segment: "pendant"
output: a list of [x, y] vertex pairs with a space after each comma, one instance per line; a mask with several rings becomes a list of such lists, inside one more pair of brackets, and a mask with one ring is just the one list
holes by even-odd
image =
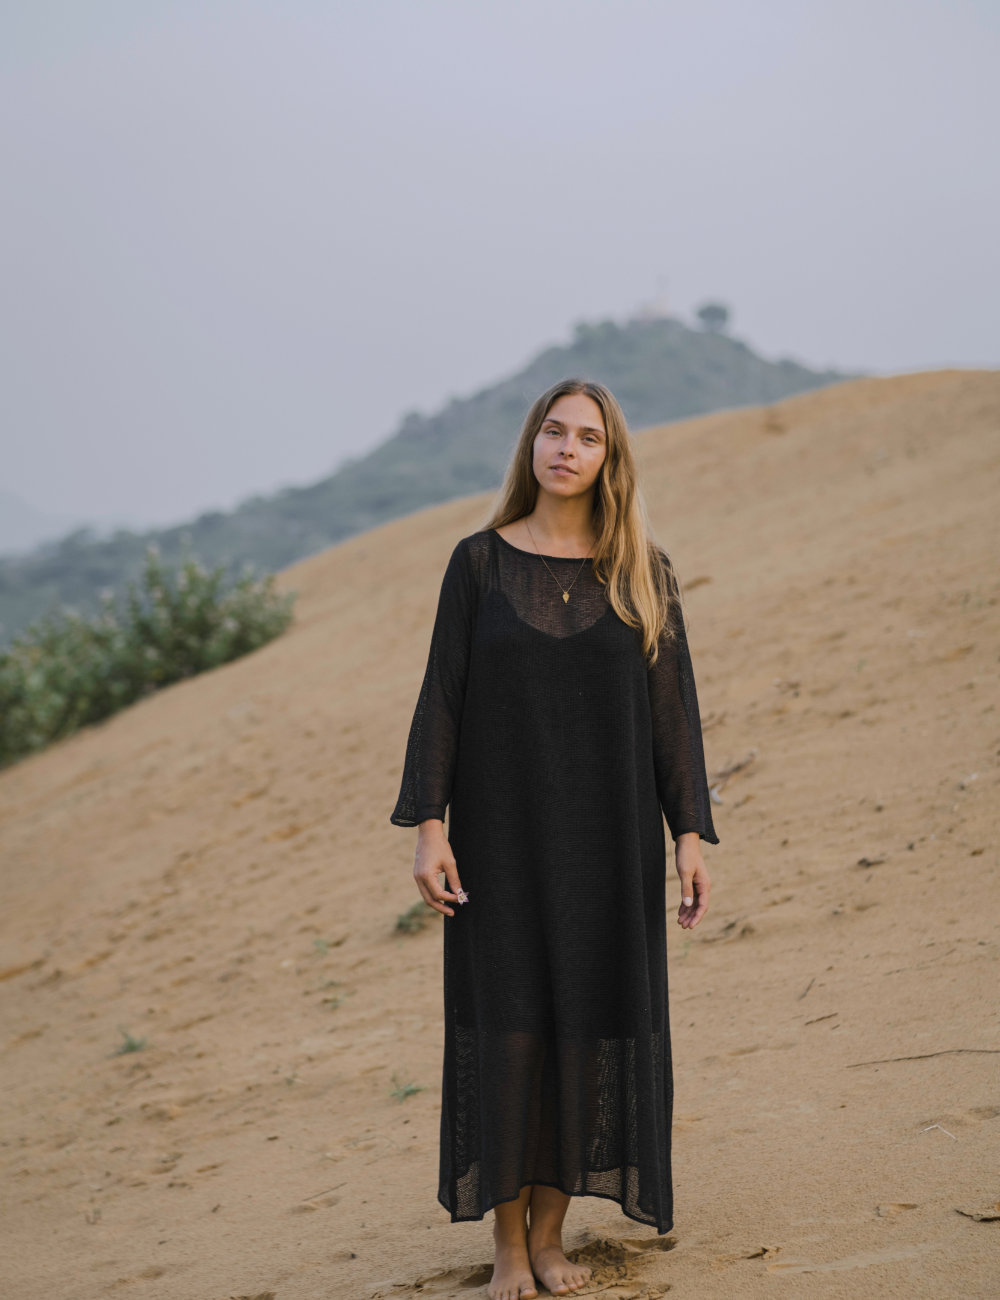
[[564, 590], [563, 595], [563, 599], [564, 603], [568, 603], [569, 597], [569, 592]]

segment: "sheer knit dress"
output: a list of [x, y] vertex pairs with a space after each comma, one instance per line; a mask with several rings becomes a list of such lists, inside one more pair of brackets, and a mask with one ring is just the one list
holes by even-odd
[[655, 666], [648, 671], [637, 634], [614, 613], [588, 561], [545, 557], [565, 589], [579, 571], [568, 601], [538, 555], [518, 550], [491, 529], [459, 542], [444, 578], [426, 673], [411, 728], [394, 824], [407, 827], [448, 814], [448, 836], [469, 901], [444, 921], [445, 1034], [439, 1199], [455, 1221], [475, 1220], [531, 1183], [615, 1200], [629, 1217], [665, 1232], [673, 1225], [670, 1150], [672, 1083], [667, 1007], [664, 813], [673, 837], [693, 831], [715, 844], [694, 681], [683, 626], [677, 619], [674, 639], [663, 638]]

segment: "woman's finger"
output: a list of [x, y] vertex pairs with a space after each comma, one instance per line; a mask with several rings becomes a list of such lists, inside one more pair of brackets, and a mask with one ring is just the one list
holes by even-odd
[[435, 875], [428, 879], [422, 874], [414, 875], [419, 891], [424, 902], [435, 910], [447, 915], [454, 915], [453, 911], [444, 904], [444, 900], [452, 897], [441, 890]]
[[678, 865], [678, 873], [681, 884], [681, 902], [682, 908], [690, 908], [694, 902], [694, 870], [686, 865]]
[[421, 897], [425, 903], [431, 904], [434, 902], [434, 898], [422, 877], [416, 876], [415, 879]]
[[441, 900], [434, 894], [423, 880], [418, 879], [418, 887], [424, 902], [434, 910], [444, 915], [451, 916], [455, 915], [453, 909], [447, 906], [445, 902]]
[[439, 878], [444, 873], [447, 879], [451, 873], [457, 878], [457, 869], [452, 861], [450, 865], [445, 860], [429, 866], [422, 864], [415, 868], [414, 875], [421, 896], [428, 905], [444, 915], [453, 916], [454, 912], [446, 903], [459, 901], [457, 892], [451, 892], [442, 885]]
[[444, 900], [455, 901], [456, 895], [443, 886], [439, 878], [443, 872], [443, 868], [438, 867], [433, 872], [424, 878], [433, 897], [439, 900]]
[[700, 866], [694, 873], [692, 884], [694, 893], [693, 905], [688, 909], [689, 915], [688, 928], [693, 928], [697, 925], [708, 910], [711, 887], [711, 881], [704, 866]]
[[461, 903], [465, 901], [466, 897], [462, 888], [459, 876], [456, 862], [453, 860], [443, 865], [448, 885], [452, 892], [450, 896]]

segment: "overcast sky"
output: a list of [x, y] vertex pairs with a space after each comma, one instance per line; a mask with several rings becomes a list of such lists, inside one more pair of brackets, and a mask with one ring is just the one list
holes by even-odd
[[737, 332], [766, 354], [876, 371], [1000, 363], [1000, 7], [995, 0], [609, 0], [9, 0], [0, 10], [0, 354], [0, 487], [62, 517], [168, 522], [286, 484], [308, 482], [391, 432], [401, 413], [472, 391], [514, 369], [581, 319], [626, 318], [663, 287], [681, 316], [709, 297], [732, 304]]

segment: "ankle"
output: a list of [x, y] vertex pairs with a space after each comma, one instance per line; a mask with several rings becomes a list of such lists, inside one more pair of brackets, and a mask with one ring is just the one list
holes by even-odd
[[498, 1224], [494, 1224], [493, 1232], [495, 1245], [498, 1249], [527, 1249], [527, 1233], [525, 1228], [510, 1227], [503, 1230]]
[[553, 1247], [562, 1251], [562, 1239], [561, 1228], [544, 1225], [537, 1227], [533, 1226], [528, 1229], [528, 1243], [532, 1251], [536, 1252]]

